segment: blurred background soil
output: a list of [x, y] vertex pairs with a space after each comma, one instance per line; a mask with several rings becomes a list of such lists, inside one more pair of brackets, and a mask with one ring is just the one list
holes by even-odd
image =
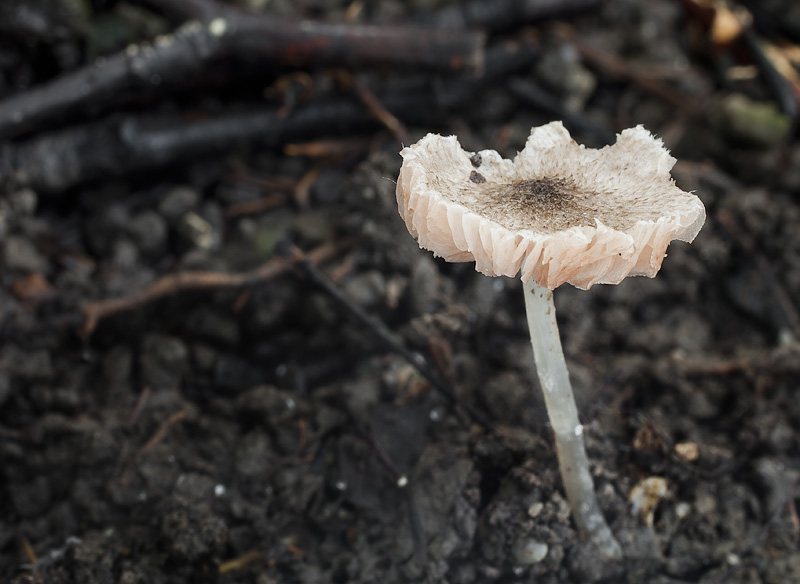
[[[6, 0], [0, 11], [0, 582], [27, 583], [155, 583], [596, 582], [780, 584], [799, 581], [800, 374], [800, 147], [796, 134], [800, 78], [800, 8], [790, 0], [732, 3], [697, 0], [522, 1], [248, 0], [223, 5], [210, 1]], [[522, 148], [532, 126], [561, 118], [579, 142], [596, 148], [613, 142], [615, 133], [640, 123], [659, 136], [679, 161], [672, 172], [679, 186], [696, 192], [708, 208], [708, 221], [693, 245], [674, 243], [659, 275], [581, 291], [565, 286], [555, 292], [562, 335], [602, 507], [627, 554], [624, 563], [601, 563], [575, 531], [563, 493], [528, 341], [519, 281], [478, 275], [471, 264], [444, 264], [418, 248], [397, 214], [394, 189], [402, 148], [430, 131], [457, 135], [466, 150], [495, 149], [508, 158]], [[422, 370], [380, 339], [381, 327], [356, 319], [354, 309], [381, 323], [398, 344], [426, 358]], [[453, 390], [453, 402], [425, 380], [431, 370]], [[480, 411], [499, 435], [477, 423], [468, 408]], [[667, 485], [661, 497], [641, 494], [655, 484]]]

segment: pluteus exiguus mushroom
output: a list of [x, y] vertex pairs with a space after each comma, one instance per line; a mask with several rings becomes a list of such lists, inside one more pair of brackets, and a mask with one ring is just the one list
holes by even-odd
[[562, 480], [578, 528], [609, 558], [622, 557], [621, 549], [602, 514], [595, 495], [578, 414], [559, 337], [552, 291], [565, 282], [585, 290], [598, 283], [615, 284], [632, 275], [656, 276], [671, 240], [693, 241], [705, 221], [705, 209], [699, 198], [678, 188], [669, 174], [675, 160], [657, 139], [641, 126], [622, 131], [614, 145], [592, 150], [576, 143], [559, 121], [533, 129], [524, 149], [511, 161], [490, 150], [473, 153], [463, 150], [456, 138], [430, 134], [401, 152], [403, 159], [396, 190], [399, 212], [420, 246], [451, 262], [475, 261], [476, 270], [487, 275], [515, 277], [520, 271], [525, 291], [525, 305], [537, 371], [554, 434]]

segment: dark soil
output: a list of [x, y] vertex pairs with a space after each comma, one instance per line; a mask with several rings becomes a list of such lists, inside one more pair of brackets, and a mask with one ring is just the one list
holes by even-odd
[[[576, 531], [563, 493], [527, 334], [519, 281], [477, 275], [470, 264], [444, 264], [418, 248], [397, 213], [393, 187], [400, 163], [398, 139], [378, 125], [355, 128], [320, 156], [253, 142], [163, 167], [86, 181], [58, 193], [27, 187], [24, 177], [0, 176], [0, 582], [27, 583], [159, 583], [600, 582], [781, 584], [800, 581], [800, 492], [800, 201], [800, 151], [791, 116], [779, 112], [774, 84], [743, 44], [715, 47], [701, 17], [674, 0], [621, 0], [491, 35], [488, 45], [533, 38], [540, 47], [535, 61], [512, 78], [490, 82], [422, 127], [405, 117], [411, 143], [430, 131], [457, 135], [467, 150], [494, 148], [509, 157], [522, 147], [530, 128], [560, 116], [532, 104], [520, 88], [538, 87], [556, 100], [577, 140], [598, 147], [603, 136], [640, 123], [661, 137], [679, 161], [673, 176], [705, 202], [709, 219], [694, 244], [673, 243], [659, 276], [581, 291], [565, 286], [555, 292], [561, 333], [583, 421], [599, 501], [626, 554], [625, 561], [604, 563]], [[18, 93], [170, 26], [136, 3], [96, 3], [94, 15], [77, 14], [0, 38], [0, 97]], [[81, 307], [99, 299], [129, 297], [164, 275], [185, 271], [242, 272], [272, 261], [286, 266], [287, 242], [306, 252], [332, 242], [340, 247], [319, 269], [353, 303], [381, 322], [447, 380], [460, 403], [476, 408], [501, 432], [496, 437], [447, 399], [298, 267], [242, 287], [184, 290], [104, 318], [86, 335]], [[53, 128], [125, 112], [225, 111], [273, 96], [277, 72], [261, 76], [247, 68], [221, 83], [219, 71], [199, 85], [54, 122]], [[791, 1], [759, 3], [773, 21], [759, 21], [757, 39], [798, 39], [800, 16]], [[409, 4], [373, 1], [357, 20], [399, 21], [448, 3], [419, 0]], [[652, 476], [666, 480], [667, 492], [648, 517], [632, 513], [631, 491]], [[342, 20], [349, 3], [250, 3], [329, 20]], [[360, 78], [380, 95], [407, 76], [448, 87], [449, 75], [371, 71]], [[327, 69], [308, 71], [321, 95], [348, 94]], [[23, 3], [55, 18], [51, 9], [74, 10], [73, 2], [52, 1]], [[584, 44], [616, 57], [618, 69], [580, 50]], [[6, 142], [10, 145], [50, 130], [46, 127]]]

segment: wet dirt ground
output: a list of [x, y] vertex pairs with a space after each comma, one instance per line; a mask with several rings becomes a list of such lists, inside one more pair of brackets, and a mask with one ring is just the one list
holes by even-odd
[[[411, 143], [430, 131], [457, 135], [466, 150], [492, 148], [509, 157], [522, 147], [530, 129], [558, 117], [527, 99], [519, 88], [541, 87], [574, 117], [566, 123], [580, 143], [602, 146], [602, 135], [641, 123], [661, 137], [679, 161], [672, 173], [681, 188], [695, 191], [706, 205], [708, 221], [693, 244], [673, 243], [659, 275], [581, 291], [564, 285], [555, 294], [562, 339], [580, 411], [599, 502], [626, 555], [623, 562], [603, 562], [576, 531], [563, 492], [527, 334], [520, 281], [478, 275], [470, 264], [445, 264], [419, 249], [397, 213], [394, 184], [400, 165], [398, 137], [380, 126], [342, 137], [322, 152], [255, 143], [121, 178], [94, 180], [54, 194], [4, 179], [0, 211], [0, 582], [27, 583], [309, 583], [446, 582], [782, 584], [799, 581], [800, 380], [800, 145], [756, 59], [724, 45], [681, 2], [621, 0], [495, 33], [488, 44], [524, 39], [538, 47], [535, 61], [512, 77], [492, 82], [424, 126], [403, 119]], [[308, 253], [323, 249], [318, 269], [348, 301], [382, 323], [401, 344], [420, 354], [452, 388], [459, 403], [477, 408], [500, 433], [494, 436], [430, 385], [417, 370], [287, 258], [287, 242]], [[88, 56], [69, 35], [30, 46], [17, 40], [0, 45], [4, 96], [80, 65]], [[105, 316], [87, 331], [83, 306], [103, 299], [130, 298], [163, 276], [190, 271], [238, 274], [261, 266], [274, 271], [236, 285], [185, 287]], [[236, 85], [196, 103], [184, 94], [126, 107], [168, 110], [236, 107]], [[776, 43], [800, 28], [789, 3], [769, 2], [763, 8], [784, 16], [782, 27], [757, 29], [760, 39]], [[654, 476], [665, 480], [666, 492], [644, 514], [632, 512], [632, 492]], [[374, 19], [400, 19], [444, 3], [419, 1], [408, 5], [377, 2]], [[152, 22], [123, 4], [99, 8], [89, 27], [108, 20]], [[315, 17], [343, 19], [349, 2], [307, 9]], [[323, 92], [342, 91], [322, 69], [310, 73]], [[396, 74], [377, 71], [363, 79], [390, 88]], [[242, 91], [275, 83], [247, 75]], [[275, 10], [303, 11], [277, 2]]]

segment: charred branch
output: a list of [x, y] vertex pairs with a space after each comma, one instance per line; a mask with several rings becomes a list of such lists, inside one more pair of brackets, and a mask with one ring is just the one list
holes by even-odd
[[475, 70], [482, 66], [485, 34], [473, 31], [458, 32], [407, 26], [342, 24], [243, 13], [230, 9], [215, 14], [210, 8], [201, 13], [207, 20], [191, 20], [171, 34], [158, 37], [151, 43], [132, 45], [125, 50], [49, 82], [0, 101], [0, 137], [12, 137], [82, 112], [108, 108], [109, 102], [138, 93], [153, 93], [195, 79], [219, 62], [230, 59], [264, 64], [264, 68], [272, 68], [277, 64], [303, 67], [336, 65], [356, 68], [390, 66], [444, 71]]
[[[366, 107], [354, 101], [330, 100], [323, 102], [312, 102], [285, 115], [278, 109], [263, 109], [227, 113], [204, 117], [176, 117], [154, 114], [121, 116], [41, 135], [0, 148], [0, 177], [45, 192], [56, 193], [89, 181], [125, 176], [229, 151], [233, 148], [253, 144], [276, 147], [291, 141], [302, 141], [325, 136], [350, 135], [379, 128], [381, 123]], [[405, 122], [437, 124], [442, 112], [465, 102], [492, 81], [502, 78], [530, 64], [538, 51], [532, 45], [502, 44], [488, 54], [486, 74], [476, 78], [465, 76], [443, 87], [425, 83], [377, 98], [385, 110]]]
[[429, 16], [425, 20], [437, 26], [459, 29], [472, 28], [482, 28], [488, 30], [504, 30], [518, 28], [521, 24], [562, 15], [566, 13], [593, 8], [601, 4], [601, 0], [473, 0], [469, 2], [461, 2], [448, 6]]
[[315, 104], [283, 119], [275, 110], [230, 113], [197, 120], [150, 115], [118, 117], [37, 137], [0, 151], [0, 175], [43, 192], [59, 192], [85, 182], [123, 176], [227, 151], [232, 148], [256, 142], [268, 145], [278, 145], [287, 141], [302, 140], [320, 135], [320, 128], [325, 128], [326, 134], [349, 133], [378, 126], [359, 105], [345, 102]]
[[380, 321], [372, 317], [359, 306], [353, 303], [328, 280], [311, 262], [305, 260], [304, 254], [297, 249], [293, 249], [290, 257], [313, 283], [324, 291], [346, 312], [354, 319], [360, 323], [393, 352], [399, 355], [411, 365], [437, 389], [453, 406], [460, 407], [468, 414], [473, 421], [495, 436], [500, 436], [499, 432], [489, 420], [479, 411], [467, 403], [459, 399], [451, 387], [434, 372], [424, 357], [414, 352], [401, 343], [387, 327]]

